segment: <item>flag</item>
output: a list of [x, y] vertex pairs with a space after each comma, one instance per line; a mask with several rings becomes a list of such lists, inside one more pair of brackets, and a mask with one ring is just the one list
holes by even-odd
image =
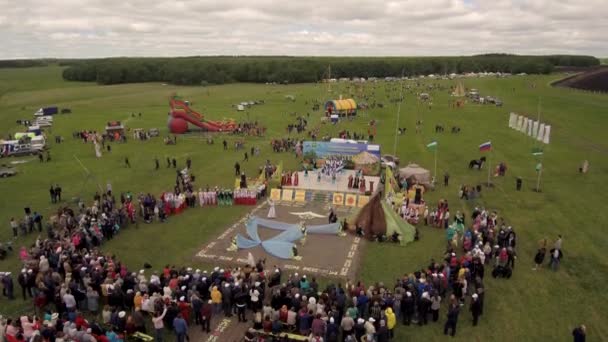
[[479, 150], [480, 152], [491, 151], [492, 147], [491, 145], [491, 141], [487, 141], [489, 142], [481, 143], [483, 144], [479, 145]]
[[272, 176], [273, 179], [277, 179], [280, 180], [282, 175], [283, 170], [282, 172], [283, 165], [282, 160], [277, 167], [273, 175]]
[[537, 147], [532, 149], [532, 155], [536, 156], [540, 156], [543, 155], [543, 149], [539, 147]]
[[431, 150], [435, 150], [436, 149], [438, 145], [437, 141], [433, 141], [425, 146], [427, 147], [427, 148]]
[[393, 185], [395, 181], [392, 170], [390, 167], [386, 167], [385, 176], [385, 191], [384, 196], [386, 197], [390, 195], [394, 195], [395, 193], [394, 187]]

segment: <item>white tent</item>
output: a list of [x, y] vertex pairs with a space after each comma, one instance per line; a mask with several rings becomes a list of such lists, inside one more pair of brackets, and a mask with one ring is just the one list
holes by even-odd
[[510, 113], [509, 122], [509, 127], [511, 128], [515, 128], [517, 124], [517, 114], [516, 114], [512, 112]]
[[533, 124], [534, 122], [531, 120], [529, 120], [528, 125], [528, 130], [527, 132], [528, 136], [532, 136]]
[[538, 135], [537, 136], [537, 140], [539, 141], [543, 141], [544, 134], [545, 130], [545, 125], [544, 123], [540, 123]]
[[533, 138], [537, 138], [538, 134], [539, 126], [539, 122], [537, 121], [535, 121], [533, 125], [532, 136]]
[[523, 127], [523, 123], [524, 117], [520, 115], [519, 114], [517, 121], [516, 130], [521, 131], [522, 127]]
[[550, 140], [551, 125], [546, 125], [544, 134], [543, 141], [545, 144], [549, 144]]

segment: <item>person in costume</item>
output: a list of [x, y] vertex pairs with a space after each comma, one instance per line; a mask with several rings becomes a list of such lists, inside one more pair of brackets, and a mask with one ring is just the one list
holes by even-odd
[[268, 202], [269, 208], [270, 206], [268, 213], [267, 218], [273, 219], [277, 217], [276, 216], [275, 204], [273, 200], [269, 198], [267, 202]]
[[292, 173], [288, 171], [286, 174], [286, 184], [287, 186], [291, 186], [292, 184]]
[[301, 260], [302, 258], [303, 257], [299, 256], [297, 247], [294, 243], [292, 246], [292, 259], [297, 260]]
[[320, 182], [321, 180], [321, 171], [318, 171], [317, 174], [317, 182]]
[[302, 235], [302, 236], [300, 240], [302, 246], [304, 246], [306, 242], [307, 234], [307, 229], [306, 225], [303, 220], [300, 224], [300, 231]]
[[228, 252], [236, 252], [238, 249], [237, 241], [237, 237], [235, 236], [231, 239], [231, 243], [230, 245], [227, 249]]
[[361, 193], [365, 193], [366, 189], [365, 182], [366, 182], [364, 178], [362, 176], [361, 178], [359, 188], [359, 189]]
[[353, 174], [349, 175], [348, 180], [348, 187], [349, 189], [353, 187], [353, 181], [354, 179], [352, 175]]
[[298, 186], [299, 182], [299, 177], [298, 172], [294, 172], [293, 183], [294, 186]]

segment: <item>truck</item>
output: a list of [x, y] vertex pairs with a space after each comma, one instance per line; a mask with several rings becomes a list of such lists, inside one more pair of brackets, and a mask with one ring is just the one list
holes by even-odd
[[41, 108], [33, 114], [35, 115], [33, 116], [39, 116], [54, 115], [58, 113], [58, 107], [56, 106], [52, 106], [50, 107], [45, 107]]

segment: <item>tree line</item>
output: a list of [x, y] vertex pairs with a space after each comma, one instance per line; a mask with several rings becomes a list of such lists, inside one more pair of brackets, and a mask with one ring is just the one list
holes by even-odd
[[550, 73], [558, 66], [574, 66], [579, 67], [599, 65], [600, 61], [592, 56], [558, 55], [542, 56], [529, 56], [498, 54], [455, 57], [285, 57], [281, 56], [267, 57], [234, 57], [226, 56], [204, 57], [148, 58], [115, 58], [80, 60], [68, 60], [59, 63], [69, 66], [63, 71], [63, 78], [72, 81], [88, 81], [103, 84], [113, 84], [143, 82], [163, 82], [181, 85], [194, 85], [219, 84], [239, 82], [264, 83], [268, 82], [287, 83], [302, 83], [317, 82], [330, 76], [328, 67], [331, 66], [331, 78], [354, 77], [389, 77], [476, 72], [492, 72], [540, 74]]

